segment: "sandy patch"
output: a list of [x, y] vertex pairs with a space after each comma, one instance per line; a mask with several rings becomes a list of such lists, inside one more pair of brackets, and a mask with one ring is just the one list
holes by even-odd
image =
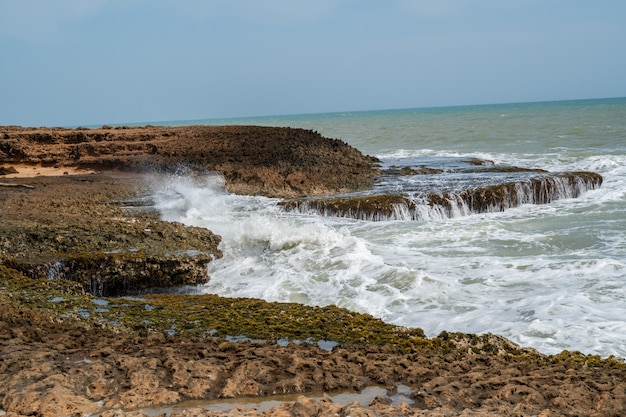
[[75, 167], [47, 167], [39, 165], [15, 164], [9, 165], [0, 165], [0, 172], [3, 168], [7, 169], [14, 168], [18, 173], [11, 173], [0, 175], [0, 178], [30, 178], [38, 176], [54, 176], [86, 174], [92, 174], [96, 171], [85, 169], [79, 169]]

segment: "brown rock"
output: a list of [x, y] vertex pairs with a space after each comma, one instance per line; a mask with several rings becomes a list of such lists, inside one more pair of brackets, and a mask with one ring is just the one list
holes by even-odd
[[12, 166], [0, 166], [0, 175], [16, 174], [19, 172]]
[[304, 396], [299, 396], [296, 400], [293, 407], [292, 415], [296, 417], [300, 417], [317, 416], [319, 413], [321, 408], [318, 402]]
[[42, 382], [30, 385], [17, 390], [8, 391], [7, 396], [8, 400], [3, 401], [3, 407], [14, 413], [24, 415], [63, 416], [79, 414], [83, 415], [93, 413], [99, 411], [103, 405], [82, 395], [77, 395], [75, 391], [58, 384], [51, 383], [53, 378], [48, 378]]
[[111, 173], [82, 176], [21, 178], [19, 183], [27, 183], [32, 189], [10, 188], [0, 193], [0, 201], [3, 221], [0, 225], [0, 262], [34, 279], [49, 279], [64, 278], [79, 282], [85, 291], [100, 296], [112, 296], [139, 292], [155, 288], [166, 288], [200, 284], [209, 281], [205, 266], [215, 257], [222, 257], [218, 247], [221, 238], [208, 230], [160, 220], [157, 213], [139, 210], [124, 210], [117, 201], [146, 195], [147, 179], [137, 174], [116, 174]]
[[369, 188], [378, 172], [373, 158], [364, 155], [342, 141], [325, 138], [313, 131], [300, 129], [251, 126], [208, 126], [105, 128], [98, 129], [26, 128], [0, 126], [0, 134], [9, 135], [0, 148], [0, 166], [18, 163], [24, 164], [106, 170], [175, 172], [185, 170], [204, 173], [217, 171], [223, 174], [229, 191], [242, 194], [256, 194], [279, 197], [330, 194]]

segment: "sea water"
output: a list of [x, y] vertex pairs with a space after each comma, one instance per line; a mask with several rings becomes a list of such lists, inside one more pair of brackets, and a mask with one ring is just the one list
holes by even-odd
[[367, 221], [284, 212], [275, 199], [227, 194], [221, 178], [213, 176], [200, 179], [178, 177], [154, 187], [157, 206], [164, 218], [208, 228], [222, 236], [223, 258], [209, 263], [210, 282], [198, 288], [197, 292], [315, 305], [334, 305], [373, 315], [393, 324], [421, 328], [431, 337], [444, 330], [474, 333], [496, 333], [545, 353], [556, 353], [565, 349], [626, 358], [626, 99], [591, 100], [322, 114], [242, 119], [171, 122], [163, 124], [246, 124], [299, 127], [315, 130], [327, 137], [338, 138], [388, 164], [414, 159], [481, 158], [498, 164], [555, 171], [594, 171], [604, 176], [603, 185], [576, 198], [564, 198], [545, 205], [525, 205], [494, 213], [459, 213], [452, 217], [432, 216], [416, 221]]

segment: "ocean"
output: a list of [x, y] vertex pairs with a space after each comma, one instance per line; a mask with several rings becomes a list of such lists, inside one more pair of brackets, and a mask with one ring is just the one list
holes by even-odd
[[[340, 139], [388, 165], [414, 163], [430, 166], [475, 159], [508, 166], [545, 169], [552, 172], [593, 171], [603, 175], [603, 185], [570, 199], [567, 195], [546, 205], [524, 204], [501, 211], [478, 213], [462, 211], [446, 216], [431, 215], [409, 221], [401, 218], [372, 221], [322, 215], [311, 212], [287, 212], [279, 207], [277, 199], [227, 194], [221, 178], [213, 175], [200, 180], [178, 176], [154, 185], [155, 202], [164, 219], [205, 227], [221, 235], [224, 257], [209, 263], [210, 282], [194, 291], [232, 297], [253, 297], [271, 301], [338, 306], [378, 317], [387, 322], [422, 329], [431, 337], [444, 330], [471, 333], [498, 333], [521, 345], [550, 354], [572, 349], [590, 354], [626, 356], [626, 98], [549, 102], [430, 108], [170, 122], [164, 125], [199, 124], [244, 124], [300, 127], [317, 131], [327, 137]], [[421, 176], [422, 186], [429, 187], [428, 177]]]

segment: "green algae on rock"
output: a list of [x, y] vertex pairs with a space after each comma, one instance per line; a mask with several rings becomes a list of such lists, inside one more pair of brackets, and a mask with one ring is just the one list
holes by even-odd
[[12, 221], [0, 230], [0, 244], [6, 249], [0, 262], [20, 271], [33, 278], [64, 278], [80, 282], [86, 290], [94, 294], [112, 296], [139, 292], [154, 288], [167, 288], [201, 284], [209, 280], [205, 265], [222, 254], [217, 248], [220, 238], [205, 229], [188, 227], [181, 224], [164, 222], [154, 218], [142, 218], [134, 217], [124, 220], [104, 222], [90, 221], [93, 230], [78, 225], [50, 225]]
[[54, 280], [29, 278], [13, 269], [0, 265], [0, 289], [18, 301], [30, 307], [47, 310], [61, 317], [73, 317], [113, 325], [136, 332], [154, 331], [175, 333], [182, 336], [211, 337], [243, 336], [250, 339], [275, 341], [283, 339], [300, 342], [325, 340], [348, 344], [369, 344], [411, 347], [413, 339], [426, 339], [421, 328], [411, 329], [385, 323], [369, 315], [352, 312], [335, 306], [311, 307], [295, 303], [272, 303], [257, 299], [220, 297], [216, 295], [148, 294], [138, 297], [95, 297], [82, 291], [82, 287], [75, 282], [61, 279]]
[[307, 306], [294, 303], [267, 302], [257, 299], [220, 297], [216, 295], [151, 294], [138, 297], [96, 297], [84, 293], [77, 283], [64, 280], [35, 280], [25, 277], [17, 271], [0, 265], [0, 295], [29, 307], [48, 312], [51, 320], [76, 320], [97, 326], [106, 326], [144, 335], [155, 332], [195, 338], [215, 337], [267, 341], [284, 340], [299, 343], [333, 342], [347, 346], [382, 346], [399, 353], [427, 351], [449, 354], [455, 352], [464, 355], [492, 355], [516, 361], [530, 361], [543, 366], [564, 362], [571, 362], [590, 366], [620, 368], [626, 367], [624, 360], [614, 357], [602, 358], [598, 356], [566, 351], [556, 355], [544, 355], [534, 349], [521, 347], [501, 336], [490, 334], [476, 335], [457, 332], [443, 332], [436, 337], [428, 338], [420, 328], [410, 328], [389, 324], [367, 314], [357, 313], [331, 305], [323, 307]]
[[204, 283], [210, 280], [205, 266], [214, 259], [223, 256], [217, 246], [221, 239], [209, 230], [161, 220], [155, 211], [122, 208], [119, 201], [144, 196], [146, 192], [139, 186], [145, 179], [139, 175], [96, 175], [53, 178], [46, 177], [24, 179], [34, 188], [25, 190], [11, 189], [0, 194], [3, 216], [0, 232], [0, 263], [11, 267], [34, 279], [66, 279], [81, 283], [85, 291], [95, 294], [113, 296], [144, 291], [155, 288], [167, 288]]

